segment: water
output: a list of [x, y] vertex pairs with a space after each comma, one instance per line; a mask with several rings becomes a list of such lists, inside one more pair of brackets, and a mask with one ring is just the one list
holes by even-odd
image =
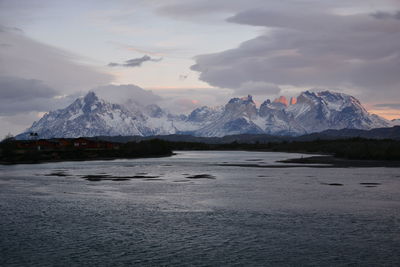
[[[314, 168], [310, 167], [280, 168], [265, 168], [218, 166], [225, 163], [276, 165], [278, 160], [302, 156], [298, 154], [229, 151], [225, 152], [206, 151], [202, 152], [187, 151], [168, 158], [80, 162], [67, 162], [30, 165], [0, 166], [0, 266], [166, 266], [186, 265], [197, 266], [375, 266], [400, 266], [400, 168]], [[122, 177], [143, 177], [120, 181], [116, 180], [89, 181], [81, 178], [86, 175], [107, 175]], [[185, 177], [207, 173], [216, 179], [189, 179]]]

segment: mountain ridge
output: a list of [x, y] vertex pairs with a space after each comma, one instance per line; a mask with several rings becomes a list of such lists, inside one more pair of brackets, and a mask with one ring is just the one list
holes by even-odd
[[188, 142], [214, 144], [225, 144], [234, 142], [243, 143], [257, 143], [280, 142], [303, 141], [328, 140], [348, 139], [353, 138], [376, 139], [385, 139], [400, 140], [400, 125], [387, 128], [376, 128], [369, 130], [350, 129], [332, 130], [327, 130], [319, 133], [315, 133], [299, 136], [277, 136], [265, 134], [251, 134], [229, 135], [222, 137], [204, 137], [180, 134], [150, 136], [102, 136], [90, 137], [96, 140], [100, 140], [124, 143], [132, 141], [138, 141], [154, 139], [159, 139], [174, 142]]
[[82, 97], [77, 99], [66, 108], [52, 111], [46, 114], [38, 121], [33, 123], [29, 129], [17, 136], [18, 139], [28, 139], [31, 132], [39, 133], [39, 138], [111, 136], [130, 136], [134, 135], [145, 136], [180, 134], [208, 137], [220, 137], [228, 135], [253, 134], [260, 134], [297, 136], [332, 129], [368, 129], [393, 126], [395, 123], [368, 112], [356, 98], [346, 94], [327, 91], [315, 92], [305, 91], [295, 98], [291, 98], [290, 102], [284, 97], [279, 97], [273, 101], [266, 99], [258, 109], [251, 95], [240, 98], [231, 98], [226, 105], [214, 108], [205, 106], [194, 109], [189, 115], [178, 115], [169, 113], [155, 104], [143, 106], [134, 101], [128, 101], [125, 105], [110, 103], [98, 97], [93, 91]]

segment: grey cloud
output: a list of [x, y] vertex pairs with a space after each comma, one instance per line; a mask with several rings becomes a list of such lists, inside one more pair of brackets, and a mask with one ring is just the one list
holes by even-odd
[[2, 27], [3, 31], [0, 31], [0, 38], [2, 42], [11, 45], [4, 49], [0, 49], [0, 75], [7, 76], [21, 77], [27, 79], [34, 79], [43, 81], [48, 86], [57, 90], [61, 94], [69, 94], [83, 90], [87, 90], [93, 87], [109, 83], [113, 80], [113, 76], [102, 72], [91, 66], [76, 63], [79, 57], [64, 50], [41, 43], [34, 40], [21, 33]]
[[[294, 9], [302, 9], [304, 3], [302, 1], [292, 0], [271, 1], [259, 0], [233, 0], [223, 1], [221, 0], [213, 1], [186, 0], [184, 1], [162, 1], [163, 5], [158, 5], [156, 9], [158, 13], [177, 18], [198, 19], [194, 17], [204, 16], [206, 19], [219, 13], [225, 15], [232, 14], [255, 7], [260, 8], [275, 8], [287, 9], [289, 5]], [[320, 6], [320, 1], [309, 1], [308, 9], [318, 9]], [[325, 3], [325, 6], [337, 6], [338, 0], [331, 3]], [[347, 2], [349, 1], [341, 1], [342, 5]]]
[[92, 67], [79, 64], [75, 62], [77, 57], [69, 52], [32, 40], [17, 29], [0, 26], [0, 38], [7, 46], [1, 45], [7, 49], [0, 49], [0, 115], [6, 115], [8, 116], [30, 112], [44, 112], [62, 107], [70, 103], [77, 94], [82, 91], [86, 91], [92, 87], [112, 81], [112, 76], [101, 72]]
[[23, 33], [23, 30], [17, 27], [9, 27], [1, 25], [0, 26], [0, 32], [10, 32]]
[[61, 104], [59, 99], [54, 98], [59, 94], [56, 90], [48, 86], [41, 81], [33, 79], [25, 79], [16, 77], [4, 76], [0, 76], [0, 115], [14, 115], [26, 112], [45, 112]]
[[[193, 19], [194, 16], [198, 16], [207, 15], [223, 12], [232, 12], [243, 7], [244, 1], [240, 0], [230, 0], [228, 5], [225, 1], [206, 1], [188, 0], [183, 2], [171, 1], [167, 1], [162, 5], [157, 7], [157, 12], [161, 14], [176, 17], [185, 18], [189, 18]], [[262, 2], [262, 0], [249, 0], [248, 5]]]
[[400, 20], [400, 11], [398, 11], [394, 13], [384, 12], [381, 11], [373, 13], [372, 12], [371, 16], [377, 19], [396, 19]]
[[121, 64], [111, 62], [111, 63], [108, 64], [109, 67], [121, 66], [119, 65]]
[[281, 92], [281, 88], [277, 85], [264, 82], [259, 82], [249, 81], [241, 84], [240, 87], [235, 89], [235, 93], [240, 96], [243, 95], [249, 94], [254, 95], [263, 95], [261, 96], [270, 95], [277, 95]]
[[163, 98], [155, 94], [151, 90], [146, 90], [138, 86], [131, 84], [124, 85], [109, 85], [97, 87], [92, 90], [100, 97], [107, 100], [113, 103], [118, 103], [123, 104], [131, 100], [139, 103], [143, 105], [153, 104], [163, 100]]
[[[157, 104], [173, 113], [188, 113], [192, 111], [194, 106], [214, 106], [218, 105], [225, 104], [228, 99], [232, 97], [232, 91], [228, 89], [204, 88], [187, 88], [171, 89], [159, 88], [161, 89], [154, 88], [154, 92], [161, 96], [163, 100], [157, 103]], [[189, 105], [183, 105], [177, 104], [180, 100], [188, 104], [188, 99], [190, 101]]]
[[188, 78], [189, 74], [183, 74], [179, 75], [179, 80], [184, 81], [182, 80], [186, 80]]
[[214, 86], [241, 90], [243, 84], [251, 82], [265, 83], [278, 87], [286, 85], [298, 87], [339, 87], [356, 89], [364, 93], [364, 98], [379, 100], [397, 97], [400, 86], [400, 56], [398, 44], [400, 43], [400, 20], [378, 20], [367, 14], [345, 15], [339, 15], [327, 12], [323, 13], [303, 12], [291, 9], [274, 11], [258, 9], [243, 11], [227, 19], [231, 22], [249, 25], [262, 26], [273, 29], [271, 33], [262, 35], [242, 43], [239, 47], [218, 53], [196, 56], [196, 64], [192, 66], [193, 70], [200, 72], [200, 79]]
[[162, 58], [156, 59], [149, 57], [151, 56], [145, 55], [144, 56], [140, 58], [136, 58], [128, 60], [123, 63], [116, 63], [112, 62], [107, 65], [110, 67], [114, 67], [118, 66], [125, 67], [140, 67], [144, 62], [149, 61], [154, 62], [158, 62], [162, 60]]
[[45, 97], [43, 98], [53, 97], [57, 95], [57, 91], [47, 86], [41, 81], [33, 79], [26, 79], [14, 77], [6, 76], [0, 76], [0, 99], [4, 101], [15, 100], [26, 100], [34, 98], [40, 98]]
[[369, 0], [366, 4], [365, 0], [338, 0], [332, 1], [310, 0], [283, 0], [277, 1], [255, 0], [219, 0], [211, 1], [187, 0], [183, 1], [175, 0], [165, 0], [160, 2], [154, 1], [147, 1], [146, 4], [152, 5], [156, 10], [160, 14], [176, 18], [185, 18], [191, 20], [198, 20], [198, 17], [203, 17], [203, 21], [209, 20], [211, 16], [233, 14], [251, 9], [278, 10], [293, 10], [297, 12], [304, 10], [316, 13], [334, 9], [358, 9], [361, 7], [365, 7], [369, 8], [374, 7], [380, 7], [383, 9], [393, 8], [393, 6], [398, 6], [398, 0]]
[[33, 121], [38, 121], [39, 117], [37, 112], [26, 112], [28, 113], [23, 113], [14, 115], [6, 116], [1, 116], [0, 114], [0, 126], [1, 124], [0, 133], [0, 140], [4, 137], [9, 133], [15, 135], [24, 131]]
[[399, 109], [400, 111], [400, 103], [383, 103], [381, 104], [375, 104], [374, 107], [379, 108], [384, 108], [395, 109]]

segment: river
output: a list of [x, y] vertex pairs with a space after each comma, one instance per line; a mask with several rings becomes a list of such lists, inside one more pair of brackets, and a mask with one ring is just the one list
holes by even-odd
[[301, 166], [289, 168], [275, 161], [307, 155], [266, 152], [221, 151], [181, 151], [172, 157], [103, 161], [71, 162], [0, 166], [0, 266], [229, 266], [400, 266], [400, 168], [321, 168]]

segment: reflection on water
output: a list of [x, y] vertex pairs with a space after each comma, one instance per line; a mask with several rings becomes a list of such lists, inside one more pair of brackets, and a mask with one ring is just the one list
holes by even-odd
[[227, 166], [223, 164], [279, 164], [274, 161], [302, 156], [298, 154], [229, 151], [222, 152], [191, 152], [181, 152], [169, 158], [104, 161], [51, 163], [35, 165], [0, 166], [0, 266], [60, 266], [183, 265], [206, 266], [237, 265], [346, 266], [350, 265], [369, 266], [385, 265], [397, 267], [400, 263], [400, 185], [399, 168], [254, 168]]

